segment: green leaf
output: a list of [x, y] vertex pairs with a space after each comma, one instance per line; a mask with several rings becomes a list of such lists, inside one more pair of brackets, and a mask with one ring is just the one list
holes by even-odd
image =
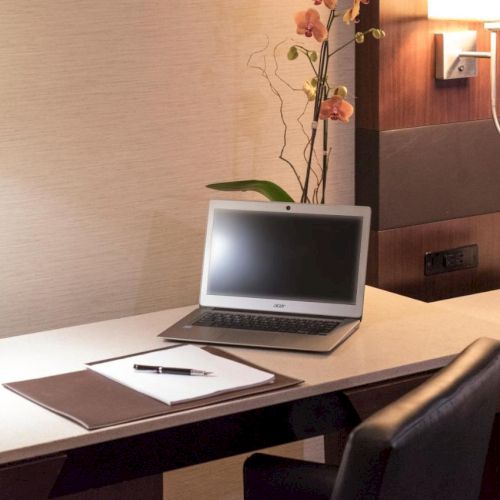
[[223, 191], [255, 191], [269, 199], [271, 201], [290, 202], [294, 201], [286, 191], [273, 182], [261, 180], [245, 180], [241, 181], [236, 181], [210, 184], [206, 186], [211, 189]]

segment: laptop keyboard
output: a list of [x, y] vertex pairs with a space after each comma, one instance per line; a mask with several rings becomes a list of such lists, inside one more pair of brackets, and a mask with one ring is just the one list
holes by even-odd
[[219, 328], [226, 328], [250, 330], [282, 332], [312, 335], [325, 335], [339, 325], [340, 321], [330, 320], [316, 320], [304, 318], [279, 317], [266, 315], [262, 315], [239, 313], [229, 313], [210, 311], [203, 313], [201, 317], [193, 324], [197, 326], [209, 326]]

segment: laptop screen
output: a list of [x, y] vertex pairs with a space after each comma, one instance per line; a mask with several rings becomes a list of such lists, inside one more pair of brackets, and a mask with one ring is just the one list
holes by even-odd
[[362, 217], [353, 216], [297, 214], [289, 212], [273, 213], [220, 209], [215, 209], [212, 230], [212, 247], [209, 260], [207, 291], [213, 295], [283, 299], [304, 301], [354, 304], [356, 297]]
[[369, 207], [324, 205], [269, 202], [211, 200], [209, 210], [200, 297], [200, 305], [212, 307], [359, 318], [362, 313], [370, 220], [370, 211]]

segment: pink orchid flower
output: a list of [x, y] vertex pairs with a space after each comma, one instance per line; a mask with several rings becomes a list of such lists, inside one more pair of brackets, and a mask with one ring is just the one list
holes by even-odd
[[343, 20], [346, 24], [350, 24], [351, 22], [355, 21], [358, 16], [359, 16], [360, 10], [360, 5], [361, 3], [365, 4], [369, 4], [369, 0], [354, 0], [352, 8], [347, 10], [343, 16]]
[[354, 109], [352, 105], [341, 97], [335, 94], [334, 96], [326, 100], [321, 103], [319, 118], [325, 120], [329, 118], [333, 120], [338, 120], [344, 123], [349, 122], [349, 118], [352, 116]]
[[307, 11], [303, 11], [295, 13], [295, 21], [297, 25], [297, 34], [302, 34], [308, 37], [314, 37], [318, 42], [322, 42], [328, 38], [328, 31], [321, 21], [319, 13], [314, 9], [308, 9]]
[[337, 0], [313, 0], [315, 5], [319, 5], [323, 3], [325, 4], [325, 6], [332, 10], [334, 10], [335, 9], [337, 4]]

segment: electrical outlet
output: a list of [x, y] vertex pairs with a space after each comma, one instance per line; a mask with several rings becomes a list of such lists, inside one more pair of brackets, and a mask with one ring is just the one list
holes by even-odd
[[434, 252], [426, 252], [424, 262], [424, 273], [426, 276], [453, 271], [473, 268], [478, 266], [478, 244], [474, 244], [457, 248]]

